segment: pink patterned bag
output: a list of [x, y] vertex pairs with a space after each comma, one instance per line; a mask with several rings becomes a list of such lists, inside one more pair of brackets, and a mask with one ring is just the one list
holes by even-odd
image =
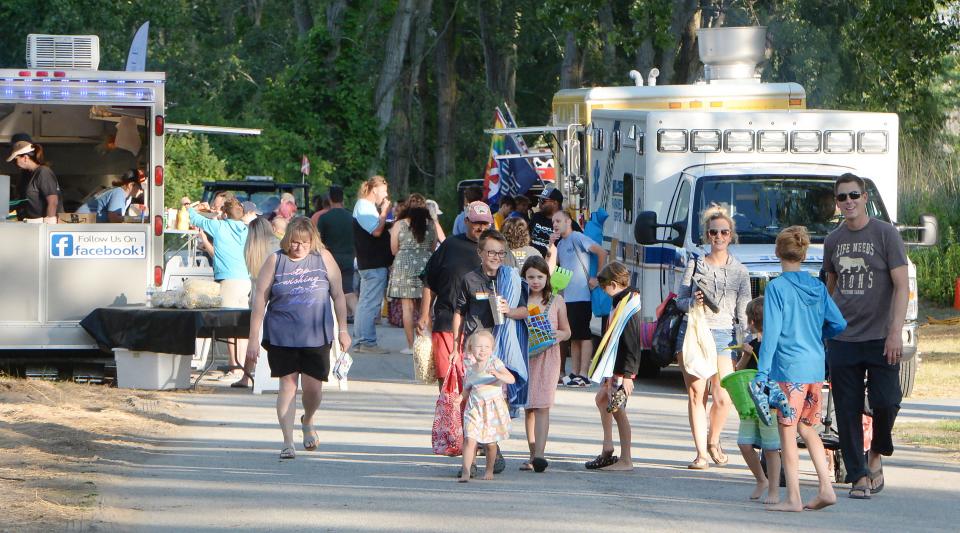
[[457, 456], [462, 454], [463, 434], [463, 413], [462, 404], [458, 399], [462, 388], [460, 371], [458, 369], [459, 365], [451, 363], [441, 391], [436, 403], [435, 416], [432, 431], [432, 446], [434, 455]]

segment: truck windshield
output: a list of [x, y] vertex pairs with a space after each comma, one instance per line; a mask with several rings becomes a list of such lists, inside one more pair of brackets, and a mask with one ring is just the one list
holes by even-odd
[[[697, 244], [703, 244], [703, 232], [701, 216], [705, 209], [715, 203], [727, 208], [736, 224], [736, 230], [741, 244], [773, 244], [780, 230], [793, 225], [805, 225], [813, 243], [822, 243], [824, 239], [841, 221], [840, 212], [836, 205], [833, 192], [834, 178], [826, 176], [766, 175], [744, 176], [706, 176], [698, 181], [694, 201], [694, 214], [692, 240]], [[870, 216], [886, 221], [890, 221], [875, 186], [870, 180], [866, 180], [868, 196], [867, 212]]]

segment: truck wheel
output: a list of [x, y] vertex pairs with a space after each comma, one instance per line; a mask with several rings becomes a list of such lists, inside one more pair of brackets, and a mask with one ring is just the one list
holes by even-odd
[[653, 379], [658, 377], [661, 370], [660, 366], [652, 362], [646, 351], [641, 354], [641, 359], [638, 371], [637, 377], [647, 379]]
[[919, 353], [908, 360], [901, 362], [900, 373], [900, 383], [903, 397], [907, 398], [911, 396], [913, 390], [919, 358]]

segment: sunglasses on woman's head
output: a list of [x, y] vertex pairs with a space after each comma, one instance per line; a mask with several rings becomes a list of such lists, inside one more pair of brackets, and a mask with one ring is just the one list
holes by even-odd
[[860, 199], [863, 193], [856, 191], [852, 191], [848, 193], [838, 193], [836, 196], [836, 200], [839, 202], [844, 202], [848, 199], [848, 195], [851, 200], [856, 200]]
[[719, 235], [728, 236], [730, 235], [731, 231], [730, 229], [709, 229], [708, 234], [713, 237], [715, 237]]

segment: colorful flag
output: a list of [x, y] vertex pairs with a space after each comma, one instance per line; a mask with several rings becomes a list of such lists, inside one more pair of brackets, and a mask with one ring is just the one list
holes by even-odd
[[[492, 135], [489, 159], [484, 172], [484, 196], [492, 207], [499, 203], [500, 186], [500, 167], [495, 157], [499, 154], [504, 153], [504, 136], [495, 134]], [[506, 124], [501, 112], [498, 107], [494, 114], [494, 128], [505, 128]]]
[[301, 174], [306, 175], [310, 175], [310, 164], [308, 159], [306, 155], [304, 154], [301, 161]]
[[[497, 160], [495, 156], [510, 154], [523, 154], [527, 152], [522, 139], [517, 135], [493, 135], [491, 141], [490, 158], [486, 167], [484, 178], [485, 197], [492, 208], [496, 209], [500, 196], [515, 196], [525, 193], [534, 184], [538, 182], [539, 177], [531, 162], [528, 158], [518, 158]], [[515, 123], [511, 125], [498, 107], [495, 112], [494, 123], [494, 128], [516, 127]]]

